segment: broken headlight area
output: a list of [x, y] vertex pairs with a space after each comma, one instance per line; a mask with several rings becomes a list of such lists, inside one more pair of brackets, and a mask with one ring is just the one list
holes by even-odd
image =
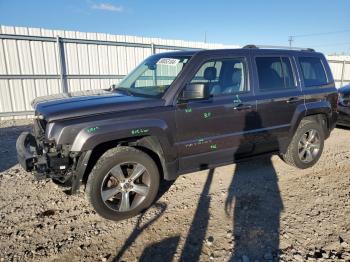
[[[41, 137], [37, 137], [31, 133], [27, 132], [23, 132], [19, 137], [16, 144], [19, 164], [27, 171], [30, 171], [38, 175], [37, 178], [48, 177], [49, 177], [63, 184], [69, 182], [72, 175], [75, 160], [70, 154], [70, 145], [56, 145], [54, 142], [46, 141]], [[76, 158], [75, 154], [73, 157]]]

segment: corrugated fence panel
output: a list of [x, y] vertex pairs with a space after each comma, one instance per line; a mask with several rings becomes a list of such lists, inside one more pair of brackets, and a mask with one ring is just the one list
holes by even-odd
[[329, 59], [329, 64], [332, 71], [332, 73], [336, 83], [336, 86], [339, 87], [350, 83], [350, 59], [336, 61], [333, 56], [330, 61]]
[[2, 75], [6, 75], [7, 73], [7, 68], [5, 60], [5, 55], [4, 40], [0, 39], [0, 61], [3, 61], [1, 62], [0, 63], [0, 74]]
[[[108, 67], [108, 71], [105, 73], [112, 75], [112, 74], [116, 75], [120, 74], [118, 72], [118, 66], [117, 62], [118, 58], [117, 51], [117, 47], [115, 46], [107, 46], [107, 51]], [[111, 35], [107, 35], [107, 40], [110, 41], [116, 41], [115, 37]]]
[[[117, 46], [117, 60], [118, 74], [121, 75], [125, 75], [128, 73], [126, 61], [126, 47], [121, 46]], [[120, 39], [118, 35], [117, 37], [117, 41], [120, 41]]]
[[[39, 96], [61, 93], [63, 90], [74, 91], [107, 88], [112, 84], [120, 83], [122, 77], [128, 73], [143, 60], [152, 54], [191, 48], [209, 49], [214, 48], [235, 48], [239, 47], [220, 44], [185, 41], [122, 35], [115, 35], [99, 33], [94, 33], [7, 26], [0, 26], [0, 118], [4, 120], [4, 116], [9, 116], [30, 114], [32, 100]], [[350, 58], [328, 57], [337, 86], [350, 82]], [[175, 73], [160, 69], [160, 73], [165, 77]], [[153, 81], [145, 79], [144, 81]]]
[[20, 68], [19, 57], [17, 49], [17, 45], [16, 40], [4, 40], [4, 41], [5, 61], [7, 69], [7, 73], [16, 75], [21, 74]]
[[31, 101], [37, 97], [37, 95], [35, 87], [35, 80], [29, 79], [24, 79], [26, 80], [22, 80], [23, 91], [25, 99], [25, 111], [29, 111], [32, 110], [31, 105], [30, 106]]
[[334, 63], [330, 62], [329, 64], [332, 71], [332, 72], [334, 79], [341, 79], [342, 74], [343, 64], [341, 63]]
[[[103, 75], [108, 74], [109, 70], [108, 57], [108, 49], [106, 45], [98, 45], [97, 48], [98, 52], [97, 54], [99, 61], [99, 70], [101, 75]], [[107, 39], [106, 34], [97, 34], [97, 40], [106, 41], [107, 41]]]
[[36, 79], [34, 82], [36, 93], [37, 97], [44, 96], [51, 94], [51, 92], [49, 92], [49, 88], [47, 84], [47, 80], [43, 79]]
[[7, 80], [0, 80], [1, 95], [0, 96], [0, 108], [1, 112], [13, 112], [12, 106], [11, 103], [11, 97], [10, 92], [9, 81]]
[[[18, 39], [17, 43], [18, 51], [20, 59], [21, 73], [24, 74], [33, 74], [32, 55], [30, 44], [28, 41], [19, 41]], [[28, 35], [28, 31], [27, 28], [19, 27], [18, 26], [15, 30], [17, 34], [26, 35]]]
[[25, 101], [22, 83], [22, 80], [9, 80], [10, 98], [12, 103], [13, 111], [25, 111]]
[[344, 84], [349, 84], [350, 82], [350, 63], [348, 63], [345, 65], [344, 72], [344, 76], [345, 80], [344, 78], [344, 83], [342, 84], [346, 85]]

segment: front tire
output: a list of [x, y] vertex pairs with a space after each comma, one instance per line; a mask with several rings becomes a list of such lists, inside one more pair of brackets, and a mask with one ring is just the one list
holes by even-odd
[[285, 154], [281, 155], [282, 159], [288, 164], [296, 167], [300, 169], [305, 169], [313, 166], [319, 159], [323, 151], [324, 145], [324, 132], [322, 126], [317, 122], [311, 119], [303, 119], [301, 122], [292, 139]]
[[157, 194], [159, 186], [159, 171], [156, 164], [149, 155], [135, 148], [120, 146], [106, 152], [97, 162], [89, 176], [86, 187], [86, 194], [89, 201], [98, 214], [107, 219], [116, 221], [129, 218], [134, 216], [150, 206], [153, 202]]

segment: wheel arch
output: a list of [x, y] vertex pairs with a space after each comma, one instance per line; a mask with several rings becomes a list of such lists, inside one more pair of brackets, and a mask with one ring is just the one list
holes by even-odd
[[161, 143], [156, 136], [146, 136], [142, 137], [134, 137], [119, 139], [101, 143], [93, 148], [87, 164], [87, 166], [81, 180], [85, 184], [92, 169], [100, 157], [105, 156], [112, 156], [116, 147], [121, 146], [127, 146], [134, 147], [142, 151], [148, 155], [153, 159], [157, 166], [161, 175], [161, 178], [167, 180], [172, 180], [176, 178], [176, 174], [175, 165], [170, 164], [164, 153]]
[[321, 125], [324, 131], [325, 139], [329, 137], [330, 133], [330, 119], [332, 111], [329, 103], [325, 101], [320, 101], [299, 106], [294, 113], [291, 123], [291, 126], [289, 130], [289, 134], [288, 138], [284, 142], [280, 144], [280, 151], [283, 155], [285, 153], [294, 135], [302, 120], [307, 118], [312, 119]]

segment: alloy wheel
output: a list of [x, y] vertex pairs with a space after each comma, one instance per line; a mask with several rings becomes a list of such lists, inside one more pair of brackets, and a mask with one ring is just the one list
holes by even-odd
[[310, 163], [311, 162], [318, 156], [320, 149], [321, 145], [319, 132], [315, 129], [310, 129], [302, 135], [301, 139], [299, 140], [298, 147], [298, 152], [299, 158], [302, 162], [306, 163]]
[[142, 203], [145, 199], [149, 191], [150, 185], [150, 178], [149, 174], [146, 169], [142, 164], [138, 163], [122, 163], [113, 167], [106, 175], [103, 180], [101, 188], [101, 197], [104, 204], [114, 211], [123, 212], [131, 211]]

